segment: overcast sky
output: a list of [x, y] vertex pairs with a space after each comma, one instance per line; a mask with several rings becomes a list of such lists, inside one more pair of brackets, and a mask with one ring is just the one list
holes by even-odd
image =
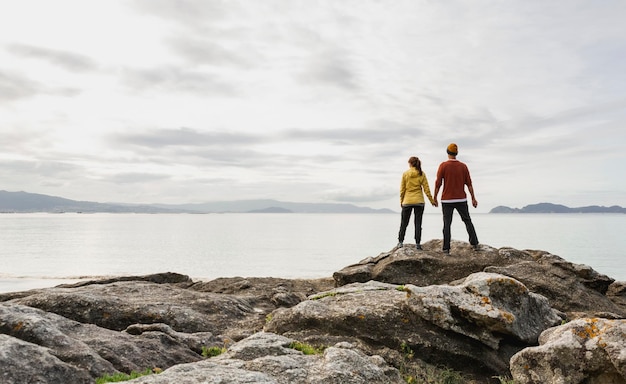
[[547, 201], [573, 206], [626, 204], [626, 2], [619, 0], [504, 1], [498, 0], [349, 0], [197, 0], [54, 0], [0, 0], [0, 189], [38, 193], [99, 202], [178, 203], [267, 198], [296, 202], [337, 202], [399, 210], [399, 180], [410, 156], [419, 156], [434, 191], [436, 170], [450, 141], [459, 144], [459, 159], [469, 166], [481, 213], [501, 204], [516, 207]]

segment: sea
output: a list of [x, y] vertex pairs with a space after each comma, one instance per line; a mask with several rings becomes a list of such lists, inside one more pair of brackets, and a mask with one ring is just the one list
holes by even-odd
[[[400, 214], [324, 214], [268, 213], [182, 214], [48, 213], [0, 213], [0, 292], [12, 292], [100, 278], [170, 272], [185, 274], [198, 281], [206, 281], [221, 277], [257, 277], [312, 278], [332, 277], [333, 272], [364, 259], [393, 249], [397, 242]], [[548, 251], [573, 263], [584, 264], [616, 280], [626, 281], [626, 214], [505, 214], [471, 213], [480, 242], [496, 248], [507, 247]], [[442, 238], [442, 218], [440, 212], [424, 213], [422, 242]], [[452, 228], [452, 239], [467, 241], [467, 232], [456, 212]], [[413, 243], [413, 222], [407, 229], [406, 245]]]

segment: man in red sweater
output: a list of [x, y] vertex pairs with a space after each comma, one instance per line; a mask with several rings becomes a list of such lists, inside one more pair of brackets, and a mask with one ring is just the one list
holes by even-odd
[[469, 239], [470, 244], [477, 250], [479, 249], [479, 244], [475, 229], [470, 217], [465, 190], [466, 185], [471, 195], [472, 205], [476, 208], [478, 204], [475, 196], [469, 171], [466, 165], [456, 159], [458, 152], [458, 147], [455, 143], [451, 143], [447, 148], [448, 160], [440, 164], [437, 173], [434, 196], [435, 206], [437, 205], [437, 197], [440, 189], [443, 183], [443, 190], [441, 198], [444, 225], [443, 230], [443, 252], [449, 254], [450, 250], [451, 234], [451, 226], [454, 209], [457, 210], [462, 220], [465, 224]]

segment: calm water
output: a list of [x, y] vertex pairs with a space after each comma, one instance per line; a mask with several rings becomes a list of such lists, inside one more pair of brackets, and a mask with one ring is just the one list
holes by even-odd
[[[0, 292], [56, 285], [63, 279], [73, 280], [103, 276], [145, 274], [170, 271], [186, 274], [199, 281], [230, 276], [304, 278], [326, 277], [348, 265], [389, 250], [395, 247], [400, 216], [393, 214], [210, 214], [203, 215], [167, 214], [0, 214]], [[624, 262], [626, 214], [477, 214], [472, 215], [481, 243], [497, 247], [510, 246], [519, 249], [543, 249], [573, 262], [585, 264], [617, 280], [626, 280], [626, 266]], [[422, 242], [441, 238], [442, 215], [438, 212], [424, 214]], [[452, 238], [467, 241], [467, 236], [460, 218], [455, 215]], [[409, 224], [406, 243], [412, 243], [413, 225]]]

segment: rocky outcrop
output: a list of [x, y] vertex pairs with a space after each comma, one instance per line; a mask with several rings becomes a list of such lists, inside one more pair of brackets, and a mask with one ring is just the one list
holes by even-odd
[[[146, 383], [250, 382], [261, 383], [364, 383], [431, 382], [435, 373], [448, 374], [450, 369], [462, 373], [467, 383], [499, 383], [494, 377], [512, 375], [521, 383], [564, 382], [624, 383], [624, 319], [626, 312], [625, 282], [616, 282], [586, 266], [570, 263], [546, 252], [482, 246], [478, 252], [463, 242], [454, 242], [450, 256], [440, 253], [441, 241], [426, 242], [420, 251], [409, 245], [347, 267], [330, 277], [320, 279], [224, 278], [198, 283], [181, 274], [169, 273], [83, 282], [53, 288], [0, 294], [0, 383], [91, 383], [104, 374], [152, 369], [164, 372], [134, 380]], [[295, 340], [316, 348], [317, 353], [307, 356], [292, 347]], [[226, 348], [222, 355], [208, 359], [201, 354], [208, 347]]]
[[387, 348], [398, 350], [408, 347], [428, 363], [453, 365], [456, 369], [476, 368], [476, 372], [496, 374], [507, 370], [510, 356], [508, 352], [518, 344], [535, 344], [542, 331], [562, 321], [559, 313], [551, 308], [545, 298], [528, 291], [521, 283], [502, 275], [479, 273], [470, 276], [457, 286], [437, 286], [419, 287], [411, 285], [400, 286], [371, 281], [367, 283], [355, 283], [316, 295], [294, 307], [275, 311], [265, 330], [316, 344], [326, 344], [339, 341], [358, 342], [371, 353]]
[[425, 286], [439, 284], [447, 284], [453, 281], [464, 278], [470, 274], [483, 271], [488, 266], [504, 266], [518, 263], [522, 261], [532, 261], [533, 257], [529, 253], [508, 248], [500, 250], [484, 245], [480, 245], [480, 251], [476, 251], [467, 243], [453, 241], [450, 255], [446, 255], [441, 252], [442, 244], [441, 240], [432, 240], [422, 244], [422, 250], [418, 250], [412, 245], [382, 253], [375, 257], [370, 257], [334, 273], [333, 277], [338, 286], [356, 282], [365, 282], [373, 280], [395, 284], [410, 284], [418, 286]]
[[548, 298], [552, 306], [557, 309], [568, 313], [570, 318], [581, 317], [610, 316], [618, 318], [626, 315], [624, 308], [620, 307], [617, 301], [606, 295], [609, 287], [615, 280], [598, 273], [588, 266], [568, 262], [559, 257], [546, 252], [536, 252], [532, 253], [535, 259], [501, 267], [497, 266], [485, 267], [485, 271], [497, 273], [512, 277], [522, 282], [531, 290]]
[[399, 384], [405, 383], [398, 370], [390, 366], [379, 356], [368, 356], [349, 343], [340, 343], [327, 348], [319, 354], [306, 355], [292, 347], [294, 340], [276, 334], [260, 332], [233, 345], [226, 353], [199, 363], [185, 364], [174, 367], [158, 375], [147, 376], [133, 381], [133, 383], [151, 384], [190, 383], [256, 383], [279, 384], [301, 383], [305, 384], [326, 383], [346, 384], [359, 383]]
[[95, 377], [121, 372], [141, 371], [154, 368], [164, 369], [176, 365], [201, 361], [203, 347], [229, 346], [262, 330], [266, 315], [278, 307], [297, 303], [309, 294], [333, 287], [332, 279], [302, 280], [243, 278], [216, 279], [210, 282], [194, 282], [186, 276], [173, 273], [116, 278], [21, 292], [0, 294], [0, 332], [5, 342], [0, 343], [0, 383], [92, 383]]
[[[93, 380], [88, 371], [70, 363], [64, 361], [53, 354], [49, 348], [44, 347], [15, 338], [4, 334], [0, 334], [0, 364], [3, 368], [0, 374], [0, 382], [5, 383], [19, 384], [42, 383], [62, 383], [70, 381], [74, 383], [91, 383]], [[36, 369], [32, 366], [36, 363]]]
[[7, 383], [91, 383], [93, 378], [109, 373], [120, 372], [141, 371], [148, 367], [157, 367], [166, 368], [181, 362], [197, 361], [201, 359], [201, 354], [193, 351], [192, 346], [214, 344], [216, 341], [210, 333], [189, 334], [182, 338], [159, 331], [135, 335], [102, 328], [92, 324], [83, 324], [58, 315], [23, 305], [3, 302], [0, 306], [0, 330], [4, 341], [0, 346], [0, 361], [2, 368], [2, 376]]
[[97, 284], [68, 288], [54, 288], [34, 293], [28, 296], [13, 300], [12, 302], [54, 313], [81, 323], [94, 324], [107, 329], [121, 331], [134, 324], [166, 323], [176, 331], [187, 333], [210, 332], [217, 334], [229, 334], [245, 327], [239, 323], [249, 321], [249, 316], [255, 314], [255, 309], [247, 299], [232, 295], [203, 292], [180, 288], [169, 284], [158, 284], [142, 281], [120, 281], [107, 284]]
[[620, 313], [626, 313], [626, 282], [622, 281], [616, 281], [610, 285], [606, 293], [606, 295], [610, 300], [613, 303], [620, 309]]
[[432, 240], [422, 245], [423, 250], [418, 250], [410, 245], [368, 258], [334, 273], [333, 278], [338, 286], [356, 282], [364, 282], [373, 280], [395, 284], [410, 284], [421, 286], [440, 284], [451, 284], [473, 273], [484, 271], [506, 275], [521, 282], [533, 292], [546, 296], [552, 307], [568, 314], [568, 318], [603, 316], [609, 316], [615, 318], [626, 317], [626, 296], [623, 286], [618, 284], [609, 292], [609, 288], [615, 280], [597, 272], [588, 266], [569, 262], [557, 256], [544, 251], [518, 250], [507, 247], [496, 249], [482, 244], [478, 252], [467, 243], [453, 240], [450, 255], [446, 255], [441, 252], [441, 240]]
[[587, 318], [575, 320], [565, 325], [544, 331], [539, 340], [540, 346], [526, 348], [511, 358], [511, 370], [516, 383], [525, 384], [563, 383], [574, 384], [626, 384], [626, 320], [610, 320], [598, 318]]

